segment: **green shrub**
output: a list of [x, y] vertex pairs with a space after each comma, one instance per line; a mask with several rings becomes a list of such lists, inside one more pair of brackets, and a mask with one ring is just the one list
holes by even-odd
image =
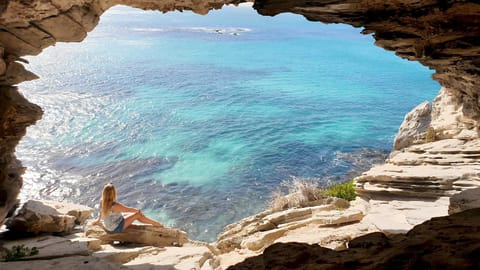
[[323, 194], [327, 196], [329, 196], [341, 198], [346, 200], [351, 201], [355, 199], [356, 195], [354, 188], [354, 184], [353, 180], [352, 180], [345, 183], [335, 184], [324, 190], [323, 189]]
[[345, 183], [332, 185], [326, 189], [321, 189], [313, 179], [307, 179], [292, 177], [292, 179], [283, 181], [278, 189], [272, 193], [272, 198], [269, 205], [273, 211], [279, 211], [293, 208], [297, 208], [309, 206], [309, 203], [319, 200], [328, 196], [341, 198], [350, 201], [354, 200], [356, 196], [354, 188], [353, 180]]
[[16, 245], [11, 248], [6, 250], [6, 254], [4, 257], [4, 261], [16, 261], [21, 259], [25, 257], [37, 255], [39, 252], [37, 248], [35, 247], [30, 248], [23, 245]]

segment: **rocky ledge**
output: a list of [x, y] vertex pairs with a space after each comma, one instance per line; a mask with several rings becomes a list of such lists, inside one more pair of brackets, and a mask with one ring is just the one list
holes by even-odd
[[[427, 122], [419, 125], [414, 133], [433, 136], [435, 140], [456, 138], [462, 140], [479, 139], [480, 100], [479, 102], [480, 65], [478, 36], [480, 36], [480, 4], [476, 1], [421, 1], [321, 0], [255, 0], [254, 7], [262, 15], [274, 15], [284, 12], [291, 12], [305, 16], [309, 20], [330, 23], [344, 23], [364, 28], [363, 33], [373, 33], [377, 45], [394, 52], [400, 57], [417, 61], [435, 70], [434, 78], [444, 87], [441, 94], [434, 102], [434, 106], [426, 106], [422, 120]], [[225, 4], [236, 4], [247, 1], [241, 0], [179, 1], [123, 0], [5, 0], [0, 3], [0, 85], [9, 86], [28, 80], [35, 79], [35, 75], [25, 69], [23, 56], [39, 54], [43, 49], [60, 41], [81, 41], [97, 24], [102, 13], [114, 5], [121, 4], [139, 8], [158, 10], [164, 12], [175, 10], [191, 10], [205, 15], [209, 10], [220, 8]], [[0, 152], [0, 194], [5, 194], [0, 201], [0, 225], [15, 204], [21, 183], [22, 170], [14, 156], [14, 147], [25, 132], [26, 126], [35, 122], [41, 116], [41, 110], [23, 100], [17, 99], [10, 107], [18, 103], [25, 115], [0, 110], [0, 127], [9, 127], [9, 131], [0, 133], [0, 148], [5, 151]], [[380, 185], [372, 170], [372, 178], [364, 177], [359, 180], [362, 184], [358, 186], [360, 194], [373, 193], [372, 188], [392, 191], [399, 188], [398, 182], [383, 181]], [[418, 137], [406, 141], [398, 140], [394, 149], [399, 151], [407, 147], [410, 142], [418, 143]], [[10, 102], [8, 98], [1, 103]]]
[[446, 217], [435, 218], [415, 227], [405, 235], [392, 235], [388, 237], [381, 233], [373, 233], [362, 236], [349, 242], [349, 249], [341, 251], [336, 251], [316, 245], [312, 245], [297, 243], [281, 243], [275, 244], [266, 249], [263, 254], [247, 259], [243, 262], [227, 269], [239, 269], [319, 269], [374, 269], [378, 270], [385, 269], [478, 269], [480, 265], [478, 258], [480, 254], [480, 209], [474, 209]]
[[[370, 209], [371, 204], [359, 198], [351, 202], [336, 198], [326, 197], [317, 200], [304, 207], [275, 211], [270, 209], [226, 227], [215, 243], [206, 243], [190, 240], [186, 233], [174, 228], [155, 227], [148, 225], [133, 225], [122, 233], [108, 234], [99, 226], [85, 225], [86, 219], [91, 213], [91, 209], [78, 205], [46, 201], [28, 201], [6, 224], [22, 221], [23, 226], [0, 234], [0, 259], [17, 245], [38, 250], [38, 254], [16, 259], [20, 261], [0, 262], [1, 269], [30, 269], [33, 262], [36, 270], [59, 269], [181, 269], [212, 270], [235, 269], [337, 269], [341, 266], [357, 269], [416, 269], [425, 267], [432, 269], [477, 269], [480, 249], [480, 207], [479, 201], [473, 202], [469, 200], [480, 191], [471, 189], [463, 192], [465, 196], [457, 195], [452, 201], [455, 211], [466, 210], [460, 213], [432, 219], [416, 226], [406, 234], [393, 234], [384, 232], [374, 224]], [[385, 220], [389, 216], [388, 210], [379, 218]], [[74, 229], [64, 224], [75, 224], [82, 226]], [[395, 224], [396, 220], [386, 220], [391, 224]], [[423, 216], [430, 216], [429, 211], [425, 211]]]

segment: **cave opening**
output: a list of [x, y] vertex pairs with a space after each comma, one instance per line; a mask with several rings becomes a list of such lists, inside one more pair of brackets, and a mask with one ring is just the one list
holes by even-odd
[[30, 128], [17, 149], [17, 156], [27, 168], [21, 199], [35, 198], [65, 200], [96, 206], [104, 183], [113, 182], [119, 187], [120, 199], [143, 209], [163, 222], [177, 226], [187, 231], [192, 239], [211, 241], [225, 225], [262, 210], [274, 189], [291, 176], [333, 182], [346, 180], [368, 168], [374, 162], [380, 162], [391, 149], [393, 140], [404, 115], [419, 102], [432, 99], [439, 89], [438, 84], [430, 79], [431, 71], [417, 63], [405, 61], [373, 45], [373, 37], [359, 34], [361, 29], [345, 25], [326, 25], [307, 21], [299, 15], [284, 14], [273, 17], [258, 16], [249, 4], [238, 7], [225, 7], [204, 17], [192, 14], [147, 12], [125, 7], [113, 8], [103, 15], [100, 25], [81, 43], [62, 43], [47, 49], [39, 56], [29, 58], [29, 69], [39, 75], [41, 79], [20, 84], [19, 88], [29, 100], [41, 106], [44, 111], [43, 119]]

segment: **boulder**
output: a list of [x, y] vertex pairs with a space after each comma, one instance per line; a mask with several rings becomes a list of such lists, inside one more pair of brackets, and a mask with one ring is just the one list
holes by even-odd
[[448, 211], [449, 214], [453, 214], [461, 212], [470, 209], [476, 208], [480, 208], [480, 188], [476, 188], [474, 189], [470, 189], [454, 195], [450, 198], [450, 203]]
[[85, 231], [85, 236], [91, 238], [96, 238], [100, 240], [104, 243], [112, 243], [116, 241], [130, 243], [134, 243], [155, 246], [181, 246], [189, 241], [188, 238], [187, 233], [177, 229], [162, 227], [156, 227], [149, 225], [130, 225], [127, 229], [120, 233], [107, 233], [101, 226], [95, 225], [89, 225]]
[[394, 150], [399, 150], [414, 144], [422, 143], [424, 139], [424, 135], [428, 128], [430, 124], [431, 120], [431, 115], [432, 107], [429, 101], [424, 101], [405, 116], [404, 120], [399, 129], [399, 131], [394, 141]]
[[62, 203], [51, 201], [28, 200], [14, 216], [9, 218], [6, 224], [8, 229], [13, 232], [22, 232], [38, 234], [41, 233], [68, 233], [72, 232], [75, 225], [83, 224], [93, 212], [91, 208], [81, 205], [66, 203]]

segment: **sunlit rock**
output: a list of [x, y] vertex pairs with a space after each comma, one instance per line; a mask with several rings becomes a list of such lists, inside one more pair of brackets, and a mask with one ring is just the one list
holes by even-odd
[[449, 215], [450, 214], [458, 213], [466, 210], [476, 208], [480, 208], [480, 188], [476, 188], [474, 189], [469, 189], [455, 195], [450, 198], [450, 203], [448, 211]]
[[316, 245], [311, 245], [300, 243], [277, 243], [269, 247], [260, 255], [249, 258], [242, 262], [228, 268], [229, 270], [252, 269], [342, 269], [346, 267], [354, 269], [475, 269], [478, 265], [478, 255], [480, 251], [480, 209], [473, 209], [450, 216], [435, 218], [415, 227], [405, 235], [394, 235], [387, 237], [379, 233], [369, 234], [353, 240], [349, 249], [341, 251], [336, 251]]
[[61, 203], [50, 201], [46, 201], [28, 200], [21, 208], [16, 215], [8, 219], [6, 224], [8, 229], [13, 232], [42, 233], [70, 233], [76, 225], [83, 224], [91, 215], [94, 209], [80, 205], [68, 203]]
[[90, 225], [86, 227], [85, 235], [90, 238], [96, 238], [105, 243], [112, 243], [116, 241], [156, 246], [181, 246], [189, 241], [188, 238], [187, 233], [177, 229], [164, 227], [156, 227], [148, 225], [132, 225], [120, 233], [107, 233], [101, 226], [95, 225]]
[[399, 150], [411, 145], [414, 144], [425, 143], [425, 134], [430, 125], [431, 119], [431, 106], [430, 102], [426, 101], [416, 107], [410, 112], [406, 115], [404, 120], [394, 141], [394, 150]]

